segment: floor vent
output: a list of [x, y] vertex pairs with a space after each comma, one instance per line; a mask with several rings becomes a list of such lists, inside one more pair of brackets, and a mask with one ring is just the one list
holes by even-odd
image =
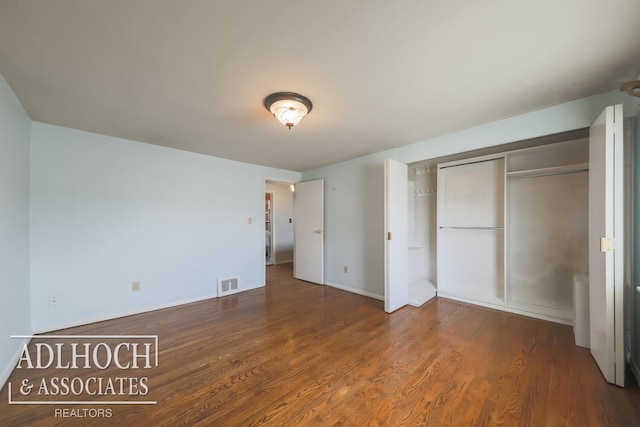
[[218, 297], [220, 297], [232, 294], [239, 292], [239, 278], [237, 277], [218, 278]]

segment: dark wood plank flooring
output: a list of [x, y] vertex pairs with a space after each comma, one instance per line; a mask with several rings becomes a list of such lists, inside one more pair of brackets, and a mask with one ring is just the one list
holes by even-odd
[[[290, 265], [268, 267], [268, 287], [230, 296], [65, 330], [57, 334], [159, 334], [159, 367], [150, 370], [147, 399], [158, 400], [156, 405], [73, 406], [69, 405], [9, 405], [6, 385], [0, 394], [0, 426], [102, 425], [285, 426], [476, 426], [493, 425], [520, 426], [640, 426], [640, 391], [634, 382], [624, 389], [605, 383], [587, 349], [575, 347], [571, 327], [441, 299], [433, 300], [420, 308], [406, 307], [390, 315], [384, 313], [382, 302], [332, 288], [293, 280]], [[54, 417], [56, 409], [110, 408], [111, 418], [68, 418]], [[95, 369], [81, 376], [112, 376], [120, 373]], [[16, 370], [8, 381], [19, 384], [26, 372]], [[37, 376], [69, 375], [53, 369], [37, 372]]]

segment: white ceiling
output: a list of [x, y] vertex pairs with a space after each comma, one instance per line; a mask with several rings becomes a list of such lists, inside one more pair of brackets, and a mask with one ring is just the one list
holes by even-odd
[[[176, 0], [0, 0], [0, 70], [33, 120], [257, 164], [301, 171], [429, 138], [620, 87], [640, 74], [640, 1], [636, 0], [412, 0], [237, 1]], [[277, 122], [262, 106], [263, 97], [275, 91], [296, 91], [310, 98], [315, 105], [310, 115], [291, 131]]]

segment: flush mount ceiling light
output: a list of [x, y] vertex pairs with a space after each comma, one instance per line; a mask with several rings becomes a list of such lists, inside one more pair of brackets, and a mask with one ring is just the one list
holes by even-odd
[[312, 103], [307, 97], [293, 92], [278, 92], [268, 95], [264, 100], [264, 107], [268, 110], [284, 125], [290, 129], [299, 123], [301, 119], [305, 117], [312, 109]]
[[620, 90], [622, 91], [626, 91], [629, 95], [633, 96], [640, 97], [640, 80], [630, 82], [623, 84]]

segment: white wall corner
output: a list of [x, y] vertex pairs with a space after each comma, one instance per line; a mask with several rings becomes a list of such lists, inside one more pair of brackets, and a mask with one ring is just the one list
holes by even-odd
[[28, 346], [31, 339], [29, 338], [20, 338], [14, 340], [19, 341], [19, 346], [18, 344], [17, 350], [7, 366], [6, 365], [0, 374], [0, 390], [2, 390], [15, 368], [22, 354], [22, 350], [26, 344]]

